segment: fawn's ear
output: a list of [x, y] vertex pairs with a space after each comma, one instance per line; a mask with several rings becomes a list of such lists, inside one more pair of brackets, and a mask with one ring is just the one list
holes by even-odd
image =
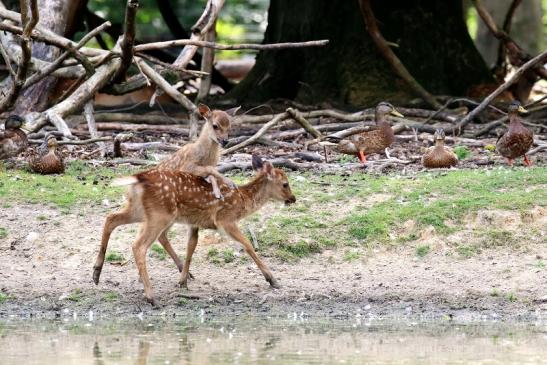
[[237, 107], [232, 108], [225, 111], [226, 113], [232, 117], [234, 117], [239, 109], [241, 108], [241, 106], [237, 106]]
[[263, 161], [259, 155], [253, 154], [252, 157], [252, 168], [257, 171], [263, 168]]
[[269, 179], [273, 179], [274, 177], [274, 173], [273, 175], [274, 169], [274, 168], [271, 162], [267, 161], [266, 160], [263, 164], [262, 170], [264, 171]]
[[201, 116], [205, 117], [206, 118], [210, 117], [212, 113], [210, 109], [207, 105], [200, 103], [198, 106], [198, 110]]

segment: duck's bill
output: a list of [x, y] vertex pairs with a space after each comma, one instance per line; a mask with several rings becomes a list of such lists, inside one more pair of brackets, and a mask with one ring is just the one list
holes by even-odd
[[390, 114], [394, 116], [401, 117], [399, 118], [404, 118], [404, 114], [403, 116], [401, 113], [394, 109], [395, 110], [392, 110]]
[[30, 133], [31, 131], [30, 125], [29, 127], [26, 123], [22, 125], [21, 125], [20, 129], [24, 130], [25, 131]]
[[518, 112], [522, 113], [526, 113], [528, 112], [524, 107], [520, 106], [519, 105]]

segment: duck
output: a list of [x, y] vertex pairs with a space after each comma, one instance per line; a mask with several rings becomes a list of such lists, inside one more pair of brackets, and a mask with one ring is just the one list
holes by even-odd
[[435, 142], [435, 146], [430, 147], [426, 152], [422, 158], [422, 165], [427, 168], [448, 168], [454, 166], [458, 163], [458, 159], [455, 153], [449, 148], [444, 145], [445, 141], [445, 134], [444, 129], [440, 128], [435, 131], [434, 138]]
[[508, 110], [509, 126], [506, 132], [499, 137], [496, 144], [496, 150], [506, 159], [509, 166], [513, 165], [515, 159], [522, 156], [524, 157], [524, 164], [531, 167], [532, 163], [526, 155], [532, 145], [534, 140], [532, 131], [523, 126], [519, 113], [525, 113], [528, 111], [517, 101], [513, 101], [509, 106]]
[[16, 156], [28, 148], [28, 141], [27, 136], [23, 129], [24, 127], [24, 119], [17, 115], [10, 115], [5, 122], [5, 130], [0, 132], [0, 160], [5, 160]]
[[380, 102], [375, 109], [375, 119], [378, 129], [355, 134], [341, 140], [337, 146], [337, 151], [344, 154], [355, 155], [363, 165], [367, 163], [366, 156], [375, 153], [387, 152], [387, 148], [392, 144], [395, 138], [394, 133], [387, 118], [388, 115], [403, 117], [403, 115], [396, 110], [394, 106], [386, 102]]
[[64, 172], [65, 167], [62, 155], [58, 149], [58, 142], [54, 135], [48, 135], [43, 144], [39, 147], [37, 155], [30, 158], [29, 165], [32, 171], [41, 174], [59, 174]]

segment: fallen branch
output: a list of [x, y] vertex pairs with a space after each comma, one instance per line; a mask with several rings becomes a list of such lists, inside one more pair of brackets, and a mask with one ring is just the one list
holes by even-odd
[[[101, 142], [108, 142], [113, 140], [113, 138], [111, 137], [96, 137], [98, 138], [94, 138], [82, 140], [63, 140], [56, 142], [60, 145], [84, 145], [96, 143]], [[42, 144], [44, 141], [44, 139], [29, 139], [29, 143], [34, 144]]]
[[310, 122], [305, 119], [299, 111], [292, 108], [287, 108], [286, 112], [297, 122], [311, 135], [315, 138], [320, 138], [322, 137], [321, 133], [316, 130], [310, 123]]
[[222, 151], [222, 154], [227, 154], [232, 153], [242, 148], [252, 144], [261, 137], [271, 128], [282, 121], [288, 118], [289, 114], [286, 112], [278, 115], [266, 124], [261, 128], [252, 136], [245, 141], [238, 144]]
[[[84, 115], [88, 125], [88, 129], [91, 137], [94, 138], [98, 138], [97, 128], [95, 119], [93, 114], [94, 110], [93, 101], [91, 100], [84, 105]], [[106, 156], [107, 151], [106, 146], [103, 142], [96, 142], [101, 152], [101, 156]]]
[[[88, 101], [92, 99], [97, 91], [109, 82], [112, 76], [119, 66], [120, 61], [119, 58], [114, 58], [97, 69], [95, 74], [79, 86], [71, 95], [42, 114], [36, 119], [31, 121], [31, 132], [37, 131], [51, 121], [59, 130], [64, 132], [66, 136], [72, 135], [62, 118], [74, 113], [78, 110], [82, 109], [84, 104]], [[56, 121], [61, 124], [55, 124]]]
[[173, 152], [177, 151], [181, 148], [176, 145], [168, 144], [161, 142], [146, 142], [144, 143], [122, 143], [121, 146], [124, 149], [128, 151], [154, 150], [157, 150]]
[[[116, 113], [95, 111], [93, 115], [96, 122], [101, 123], [126, 123], [139, 124], [162, 125], [188, 125], [189, 121], [186, 119], [180, 119], [174, 118], [168, 115], [146, 114]], [[86, 121], [84, 117], [80, 116], [72, 116], [68, 119], [71, 123], [78, 124]]]
[[[209, 94], [211, 86], [213, 65], [214, 59], [214, 49], [210, 48], [205, 48], [202, 53], [203, 53], [201, 63], [201, 72], [208, 74], [201, 78], [198, 93], [196, 99], [196, 103], [205, 98]], [[216, 21], [211, 28], [204, 37], [207, 42], [215, 42], [216, 38]]]
[[370, 36], [375, 43], [380, 52], [386, 60], [392, 67], [399, 77], [401, 77], [414, 92], [421, 97], [434, 108], [440, 108], [441, 106], [439, 102], [417, 82], [404, 65], [391, 49], [387, 42], [382, 35], [379, 29], [373, 12], [371, 7], [370, 0], [360, 0], [359, 2], [363, 18]]
[[97, 129], [100, 131], [130, 131], [137, 132], [148, 131], [162, 133], [168, 133], [185, 136], [188, 136], [189, 132], [187, 128], [182, 128], [169, 125], [157, 125], [135, 124], [106, 123], [97, 123]]
[[141, 68], [144, 74], [148, 77], [160, 88], [164, 91], [172, 98], [179, 103], [189, 111], [193, 113], [196, 109], [196, 106], [185, 96], [181, 93], [168, 82], [157, 72], [143, 60], [137, 57], [135, 57], [136, 62]]
[[329, 42], [329, 40], [322, 40], [299, 42], [291, 42], [267, 44], [223, 44], [207, 41], [201, 41], [189, 39], [179, 39], [181, 40], [176, 40], [150, 43], [138, 45], [134, 47], [135, 51], [139, 52], [183, 46], [195, 46], [196, 48], [201, 47], [219, 50], [275, 50], [299, 48], [314, 47], [319, 47], [326, 46]]

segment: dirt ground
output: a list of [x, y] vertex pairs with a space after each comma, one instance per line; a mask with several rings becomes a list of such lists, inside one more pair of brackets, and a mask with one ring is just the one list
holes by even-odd
[[[195, 312], [216, 315], [255, 314], [269, 316], [385, 317], [412, 316], [423, 318], [441, 318], [531, 320], [547, 317], [547, 269], [536, 263], [547, 259], [547, 245], [539, 239], [517, 252], [509, 247], [487, 250], [466, 259], [451, 254], [444, 238], [424, 231], [420, 240], [436, 248], [422, 259], [416, 256], [414, 247], [402, 246], [395, 248], [370, 250], [364, 257], [352, 262], [342, 261], [342, 251], [328, 250], [296, 263], [286, 263], [270, 257], [264, 258], [283, 287], [279, 291], [270, 288], [252, 261], [218, 265], [206, 260], [207, 245], [220, 240], [219, 245], [237, 247], [234, 242], [210, 232], [203, 234], [190, 270], [196, 278], [189, 282], [189, 291], [177, 288], [178, 272], [170, 258], [163, 260], [150, 256], [147, 262], [159, 307], [155, 309], [145, 302], [131, 253], [130, 246], [136, 234], [137, 225], [120, 228], [113, 233], [109, 248], [121, 252], [128, 260], [124, 266], [106, 262], [98, 287], [92, 283], [92, 268], [98, 248], [104, 217], [113, 207], [89, 207], [67, 214], [56, 209], [35, 205], [18, 204], [0, 209], [0, 226], [8, 227], [8, 236], [0, 240], [0, 291], [9, 297], [0, 306], [0, 316], [19, 316], [54, 317], [70, 315], [88, 315], [91, 311], [95, 317], [132, 317], [141, 313], [153, 315], [182, 315]], [[546, 208], [536, 207], [525, 223], [544, 237], [547, 224]], [[478, 215], [475, 224], [488, 224], [497, 219], [515, 221], [510, 212], [485, 212]], [[185, 227], [179, 226], [172, 241], [178, 254], [184, 256]], [[459, 235], [445, 240], [466, 240], [460, 231]]]

